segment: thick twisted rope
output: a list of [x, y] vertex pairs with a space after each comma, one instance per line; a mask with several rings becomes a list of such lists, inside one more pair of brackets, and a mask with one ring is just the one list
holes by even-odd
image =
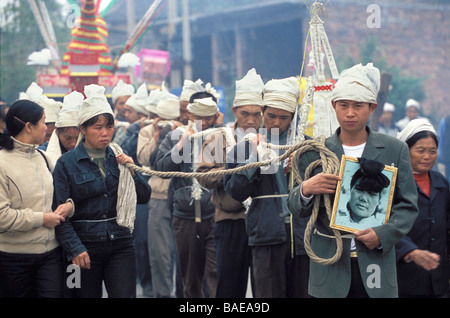
[[[309, 257], [314, 261], [320, 264], [325, 265], [336, 263], [340, 258], [342, 254], [343, 246], [341, 234], [338, 230], [333, 229], [334, 237], [336, 240], [336, 252], [333, 257], [326, 259], [317, 256], [310, 246], [310, 235], [318, 216], [321, 198], [323, 196], [327, 215], [330, 221], [332, 214], [332, 206], [331, 197], [328, 193], [322, 195], [315, 195], [313, 205], [312, 213], [305, 230], [304, 239], [304, 243], [305, 249]], [[324, 146], [324, 137], [319, 137], [316, 141], [306, 144], [302, 142], [303, 146], [296, 150], [292, 158], [292, 162], [296, 163], [298, 159], [304, 152], [312, 150], [318, 152], [321, 158], [313, 162], [306, 168], [304, 179], [308, 179], [315, 168], [321, 165], [322, 167], [323, 173], [338, 174], [340, 165], [339, 160], [335, 154]], [[294, 177], [298, 184], [303, 183], [297, 164], [292, 164], [292, 170]]]
[[[286, 152], [278, 157], [257, 162], [253, 163], [249, 163], [235, 168], [214, 171], [204, 172], [191, 172], [169, 171], [158, 171], [147, 168], [137, 166], [133, 164], [127, 163], [126, 166], [136, 171], [153, 176], [158, 176], [164, 178], [180, 177], [183, 178], [210, 177], [221, 176], [225, 175], [236, 174], [249, 169], [261, 167], [271, 165], [271, 164], [281, 162], [289, 157], [293, 153], [298, 149], [303, 146], [303, 143], [310, 142], [314, 140], [307, 140], [309, 141], [302, 142], [295, 145], [286, 146], [288, 147], [283, 146], [283, 149], [286, 149]], [[275, 145], [271, 145], [267, 144], [268, 147], [278, 147]]]
[[[321, 165], [324, 173], [338, 174], [340, 163], [336, 155], [325, 146], [324, 141], [324, 136], [317, 139], [312, 139], [303, 141], [294, 145], [284, 146], [265, 144], [270, 148], [277, 148], [287, 150], [284, 154], [275, 158], [253, 163], [249, 163], [236, 168], [205, 172], [156, 171], [151, 169], [138, 166], [127, 162], [126, 166], [136, 171], [150, 175], [157, 176], [164, 178], [180, 177], [182, 178], [211, 177], [236, 174], [249, 169], [267, 166], [273, 163], [281, 162], [293, 154], [291, 161], [296, 163], [301, 155], [308, 151], [315, 151], [319, 153], [320, 159], [313, 162], [308, 166], [305, 172], [305, 180], [309, 178], [313, 170], [317, 167]], [[322, 196], [316, 195], [314, 199], [312, 214], [308, 222], [305, 230], [304, 241], [305, 249], [309, 257], [314, 261], [321, 264], [332, 264], [338, 261], [342, 254], [342, 238], [339, 231], [333, 229], [335, 236], [337, 246], [335, 255], [328, 259], [324, 259], [317, 256], [312, 249], [310, 243], [310, 235], [318, 216], [320, 201]], [[332, 209], [331, 199], [329, 194], [324, 194], [323, 196], [327, 214], [331, 221]], [[300, 175], [297, 165], [292, 163], [292, 171], [295, 179], [299, 185], [303, 181]]]

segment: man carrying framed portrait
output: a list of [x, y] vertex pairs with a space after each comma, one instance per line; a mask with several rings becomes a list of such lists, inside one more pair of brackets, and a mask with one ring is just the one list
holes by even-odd
[[[380, 85], [380, 74], [378, 69], [370, 63], [364, 66], [360, 64], [342, 72], [333, 91], [331, 100], [339, 125], [334, 134], [326, 139], [325, 146], [340, 158], [344, 155], [356, 158], [374, 160], [388, 166], [396, 167], [398, 170], [389, 218], [386, 223], [351, 233], [343, 232], [342, 239], [343, 248], [340, 258], [335, 263], [324, 263], [311, 260], [310, 269], [309, 294], [314, 297], [398, 297], [396, 271], [395, 245], [411, 228], [418, 213], [417, 202], [417, 193], [412, 172], [407, 145], [392, 137], [373, 131], [367, 124], [371, 115], [377, 107], [377, 97]], [[321, 157], [314, 150], [303, 153], [298, 159], [297, 164], [303, 182], [295, 186], [289, 193], [288, 206], [295, 217], [303, 218], [311, 215], [314, 203], [313, 196], [325, 194], [337, 195], [337, 186], [343, 177], [333, 174], [323, 173], [321, 165], [315, 168], [308, 179], [304, 178], [307, 167]], [[325, 205], [321, 202], [311, 238], [311, 247], [319, 258], [328, 259], [336, 254], [336, 238], [327, 213]]]

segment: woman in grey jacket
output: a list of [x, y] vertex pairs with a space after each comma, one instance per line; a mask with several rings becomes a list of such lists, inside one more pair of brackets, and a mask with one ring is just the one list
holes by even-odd
[[55, 237], [54, 228], [64, 220], [72, 210], [72, 206], [70, 202], [59, 205], [53, 213], [51, 208], [53, 192], [52, 176], [43, 153], [38, 152], [37, 148], [43, 141], [46, 128], [44, 111], [42, 107], [29, 100], [19, 100], [12, 105], [6, 117], [6, 125], [8, 133], [0, 134], [0, 194], [0, 295], [10, 297], [61, 297], [63, 283], [62, 260], [58, 242]]

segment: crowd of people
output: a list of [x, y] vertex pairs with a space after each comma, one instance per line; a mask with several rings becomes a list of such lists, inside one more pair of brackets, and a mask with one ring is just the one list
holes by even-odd
[[[297, 127], [295, 117], [301, 92], [297, 77], [273, 79], [265, 83], [254, 68], [237, 82], [232, 108], [235, 119], [233, 123], [225, 123], [217, 105], [220, 97], [209, 82], [185, 80], [180, 96], [172, 94], [165, 86], [149, 91], [145, 82], [138, 87], [119, 81], [113, 90], [111, 104], [105, 96], [105, 88], [95, 84], [85, 86], [83, 94], [74, 90], [59, 102], [45, 96], [42, 89], [34, 83], [10, 106], [1, 106], [0, 134], [0, 297], [100, 298], [105, 296], [119, 298], [134, 298], [139, 284], [145, 297], [166, 298], [246, 298], [249, 291], [254, 298], [368, 297], [449, 297], [450, 204], [449, 177], [450, 119], [443, 119], [437, 131], [426, 118], [419, 116], [420, 104], [410, 98], [406, 104], [406, 117], [396, 124], [393, 120], [394, 105], [385, 102], [378, 132], [368, 126], [369, 119], [377, 107], [380, 78], [379, 70], [370, 63], [364, 66], [360, 64], [342, 72], [332, 94], [331, 103], [340, 127], [325, 140], [325, 147], [340, 160], [343, 154], [357, 158], [361, 166], [354, 193], [376, 193], [381, 191], [377, 179], [385, 165], [395, 167], [397, 171], [389, 219], [381, 225], [350, 233], [338, 232], [330, 226], [329, 212], [323, 198], [334, 195], [342, 178], [318, 163], [324, 158], [317, 152], [309, 150], [293, 161], [293, 154], [284, 160], [276, 160], [294, 146]], [[446, 165], [445, 176], [435, 168], [438, 162]], [[311, 221], [313, 226], [312, 237], [304, 236]], [[293, 178], [293, 167], [298, 170], [303, 181]], [[308, 245], [322, 261], [311, 258]], [[333, 262], [327, 261], [338, 252], [341, 256]], [[337, 248], [338, 235], [343, 245]], [[304, 140], [314, 142], [306, 134]]]

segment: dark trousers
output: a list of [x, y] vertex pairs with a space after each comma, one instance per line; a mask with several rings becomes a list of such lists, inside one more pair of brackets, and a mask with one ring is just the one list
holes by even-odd
[[0, 252], [0, 297], [23, 298], [29, 298], [33, 297], [40, 298], [61, 298], [63, 295], [64, 273], [61, 249], [59, 247], [49, 252], [41, 254], [21, 254]]
[[216, 293], [217, 283], [216, 265], [214, 239], [214, 217], [197, 223], [193, 220], [180, 218], [175, 216], [173, 218], [173, 228], [177, 252], [179, 268], [183, 286], [184, 298], [201, 298], [206, 297], [203, 288], [205, 279], [209, 294], [209, 297], [214, 298]]
[[85, 247], [87, 248], [91, 263], [90, 269], [81, 269], [81, 287], [73, 289], [73, 296], [79, 298], [102, 298], [103, 286], [103, 281], [109, 298], [136, 298], [136, 268], [135, 249], [132, 238], [122, 238], [124, 239], [110, 240], [104, 242], [84, 243]]
[[148, 247], [148, 227], [149, 209], [147, 204], [137, 204], [136, 207], [136, 217], [134, 227], [133, 235], [136, 251], [136, 271], [137, 279], [143, 289], [148, 291], [152, 290], [152, 280], [150, 262], [149, 252]]
[[251, 253], [248, 244], [248, 236], [246, 231], [244, 218], [238, 220], [224, 220], [216, 222], [214, 235], [215, 239], [216, 255], [217, 281], [217, 285], [216, 298], [245, 298], [247, 289]]
[[363, 281], [361, 276], [357, 258], [351, 258], [351, 283], [349, 292], [347, 296], [347, 298], [369, 298], [369, 297], [365, 289], [365, 285]]
[[309, 298], [308, 292], [309, 268], [309, 259], [307, 255], [292, 255], [291, 250], [291, 240], [287, 239], [284, 243], [272, 245], [256, 246], [252, 246], [252, 257], [253, 261], [252, 266], [254, 275], [255, 291], [254, 298]]

